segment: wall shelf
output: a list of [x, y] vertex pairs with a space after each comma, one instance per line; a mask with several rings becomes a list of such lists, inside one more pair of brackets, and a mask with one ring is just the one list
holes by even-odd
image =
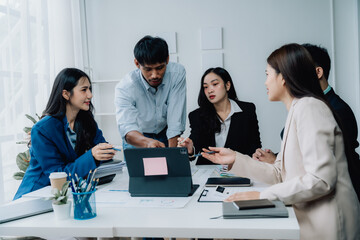
[[92, 83], [94, 84], [109, 83], [116, 83], [120, 81], [120, 79], [95, 79], [97, 80], [93, 80]]
[[107, 112], [101, 113], [102, 112], [98, 113], [95, 113], [95, 116], [115, 116], [115, 113], [105, 113]]

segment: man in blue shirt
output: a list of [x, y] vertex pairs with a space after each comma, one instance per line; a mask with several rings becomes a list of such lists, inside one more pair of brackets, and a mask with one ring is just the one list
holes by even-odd
[[185, 129], [186, 117], [186, 73], [184, 67], [177, 63], [169, 62], [169, 56], [167, 43], [162, 39], [157, 37], [145, 36], [136, 45], [134, 49], [134, 63], [138, 69], [127, 74], [117, 85], [115, 91], [115, 100], [117, 125], [121, 136], [123, 140], [124, 149], [131, 147], [145, 147], [149, 148], [158, 147], [177, 147], [177, 139]]

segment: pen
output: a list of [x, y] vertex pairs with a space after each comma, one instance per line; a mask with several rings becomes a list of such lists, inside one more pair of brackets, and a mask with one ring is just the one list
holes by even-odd
[[79, 192], [83, 192], [83, 186], [85, 182], [86, 184], [86, 181], [81, 178], [83, 177], [80, 177], [77, 187], [77, 191]]
[[[93, 170], [90, 170], [87, 176], [87, 178], [85, 184], [85, 188], [84, 188], [87, 193], [88, 189], [91, 185], [91, 181], [93, 176], [92, 171]], [[95, 171], [94, 172], [95, 174]]]
[[111, 148], [114, 150], [119, 151], [123, 151], [121, 149], [117, 148]]
[[178, 143], [180, 144], [184, 143], [187, 138], [184, 138], [183, 140]]
[[90, 170], [87, 176], [86, 183], [88, 185], [90, 181], [92, 174], [92, 170]]
[[73, 192], [76, 192], [74, 187], [74, 183], [73, 185], [72, 181], [70, 185]]
[[69, 177], [71, 182], [72, 189], [74, 192], [75, 189], [74, 188], [76, 187], [75, 182], [71, 175], [71, 173], [69, 173]]
[[79, 178], [76, 172], [75, 174], [75, 178], [76, 182], [79, 182]]
[[92, 189], [91, 187], [90, 191], [94, 191], [99, 182], [99, 179], [95, 179], [97, 180], [94, 179], [94, 183], [92, 186]]
[[91, 177], [90, 182], [92, 182], [95, 176], [95, 174], [97, 170], [97, 168], [96, 168], [93, 173]]
[[[192, 155], [192, 156], [189, 157], [193, 158], [191, 157], [196, 157], [201, 156], [201, 151], [200, 153]], [[211, 152], [205, 152], [208, 154], [212, 154], [216, 152], [214, 151], [209, 151]]]
[[92, 188], [95, 183], [95, 180], [93, 180], [93, 183], [91, 182], [88, 184], [85, 190], [85, 192], [89, 192], [91, 190], [89, 189], [93, 189]]

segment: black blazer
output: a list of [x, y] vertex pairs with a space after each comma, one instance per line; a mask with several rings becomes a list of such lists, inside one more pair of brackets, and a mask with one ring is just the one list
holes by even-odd
[[[226, 142], [224, 147], [231, 149], [250, 156], [254, 153], [257, 148], [261, 148], [260, 134], [259, 131], [258, 122], [255, 110], [255, 105], [251, 103], [239, 101], [235, 101], [242, 110], [242, 112], [234, 113], [231, 119], [231, 123]], [[191, 131], [190, 137], [194, 143], [195, 153], [201, 152], [202, 148], [207, 148], [210, 146], [215, 146], [215, 131], [211, 133], [202, 130], [201, 126], [203, 121], [200, 115], [200, 109], [197, 109], [189, 114], [189, 118]], [[212, 162], [200, 156], [197, 161], [197, 165], [213, 164]]]
[[360, 163], [359, 156], [356, 151], [356, 149], [359, 145], [357, 140], [358, 132], [356, 119], [349, 105], [345, 102], [331, 89], [325, 96], [325, 97], [330, 105], [334, 110], [342, 126], [343, 136], [344, 140], [346, 143], [346, 147], [345, 151], [347, 159], [348, 165], [349, 174], [354, 188], [360, 202], [360, 178], [359, 174], [360, 170]]
[[343, 129], [343, 135], [347, 138], [354, 155], [356, 155], [355, 158], [359, 159], [359, 155], [357, 154], [355, 150], [359, 145], [358, 141], [357, 140], [358, 132], [356, 119], [353, 112], [352, 111], [348, 104], [341, 99], [334, 91], [332, 88], [326, 95], [325, 93], [325, 97], [330, 105], [334, 110], [342, 125]]

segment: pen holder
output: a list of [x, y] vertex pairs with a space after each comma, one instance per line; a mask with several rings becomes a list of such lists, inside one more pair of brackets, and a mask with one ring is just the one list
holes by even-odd
[[74, 219], [81, 220], [90, 219], [96, 217], [96, 211], [95, 192], [96, 190], [89, 192], [83, 192], [79, 193], [73, 192], [74, 212]]

